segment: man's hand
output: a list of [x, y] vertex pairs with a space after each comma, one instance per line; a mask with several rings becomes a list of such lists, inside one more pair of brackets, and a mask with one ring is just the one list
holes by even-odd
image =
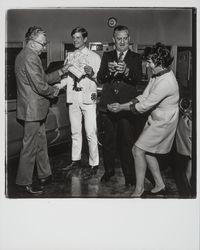
[[108, 104], [107, 107], [109, 111], [116, 113], [121, 111], [121, 105], [118, 103], [111, 103], [113, 104]]
[[85, 68], [84, 69], [85, 73], [91, 77], [94, 75], [94, 72], [92, 67], [88, 65], [87, 65], [83, 67]]
[[116, 65], [116, 70], [119, 71], [117, 72], [121, 74], [125, 72], [126, 68], [126, 64], [123, 60], [122, 62], [118, 62], [117, 67]]
[[71, 68], [72, 64], [65, 64], [59, 71], [59, 75], [61, 76], [67, 73], [69, 69], [70, 66]]
[[73, 65], [69, 63], [70, 64], [65, 64], [62, 69], [62, 70], [64, 73], [64, 74], [68, 72], [69, 68]]
[[60, 81], [61, 82], [53, 85], [53, 86], [57, 87], [59, 90], [65, 88], [67, 86], [67, 82], [66, 78], [65, 78]]
[[112, 73], [116, 72], [117, 62], [115, 61], [113, 62], [109, 62], [108, 64], [108, 68], [111, 73]]
[[54, 84], [53, 86], [59, 89], [59, 90], [63, 88], [62, 87], [61, 84], [57, 83], [59, 84]]

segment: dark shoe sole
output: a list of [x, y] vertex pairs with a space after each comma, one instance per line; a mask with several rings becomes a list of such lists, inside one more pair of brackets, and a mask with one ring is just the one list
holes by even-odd
[[104, 182], [105, 183], [109, 181], [112, 176], [114, 176], [114, 174], [110, 174], [106, 175], [104, 174], [101, 178], [101, 182]]
[[19, 192], [27, 193], [33, 195], [40, 195], [44, 192], [43, 191], [42, 189], [36, 190], [35, 191], [32, 187], [24, 186], [20, 186], [19, 184], [18, 189]]

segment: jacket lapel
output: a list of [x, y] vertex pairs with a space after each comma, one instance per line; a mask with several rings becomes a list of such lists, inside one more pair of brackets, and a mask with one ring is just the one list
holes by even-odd
[[112, 61], [116, 61], [117, 63], [117, 51], [115, 49], [112, 54]]
[[130, 50], [128, 50], [124, 58], [124, 61], [127, 62], [129, 61], [130, 55]]

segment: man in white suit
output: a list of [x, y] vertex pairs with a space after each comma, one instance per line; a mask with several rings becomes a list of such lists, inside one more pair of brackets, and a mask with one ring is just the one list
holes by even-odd
[[76, 74], [76, 69], [74, 72], [74, 67], [69, 67], [69, 72], [67, 77], [65, 80], [67, 86], [66, 95], [66, 101], [69, 106], [69, 116], [71, 125], [72, 145], [72, 160], [71, 164], [63, 169], [66, 170], [72, 169], [80, 167], [81, 154], [82, 148], [82, 118], [83, 118], [89, 150], [89, 164], [90, 174], [96, 174], [98, 168], [99, 162], [98, 142], [97, 137], [96, 110], [97, 91], [96, 78], [97, 73], [99, 69], [101, 60], [99, 55], [92, 51], [87, 48], [86, 44], [88, 33], [83, 27], [78, 27], [72, 30], [71, 35], [76, 50], [70, 54], [68, 63], [79, 67], [80, 71], [82, 70], [82, 76]]

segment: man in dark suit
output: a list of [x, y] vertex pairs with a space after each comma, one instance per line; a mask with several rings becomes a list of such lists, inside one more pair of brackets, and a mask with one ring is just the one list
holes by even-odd
[[59, 92], [59, 86], [51, 86], [48, 84], [60, 80], [60, 76], [68, 70], [65, 66], [63, 68], [50, 74], [45, 74], [39, 56], [45, 49], [47, 43], [45, 32], [39, 27], [34, 26], [29, 28], [25, 36], [26, 44], [23, 50], [18, 55], [15, 62], [15, 71], [17, 83], [17, 119], [22, 120], [24, 128], [23, 144], [21, 150], [18, 170], [16, 180], [16, 184], [25, 191], [32, 194], [41, 194], [42, 192], [41, 186], [38, 188], [34, 188], [32, 184], [32, 177], [35, 163], [36, 163], [38, 176], [42, 185], [44, 184], [51, 175], [51, 170], [47, 150], [47, 144], [45, 128], [45, 124], [44, 124], [49, 108], [49, 99], [56, 97]]
[[100, 69], [97, 76], [98, 81], [103, 84], [103, 88], [99, 108], [100, 108], [104, 133], [103, 146], [103, 157], [105, 172], [100, 181], [108, 182], [115, 172], [115, 151], [118, 146], [119, 148], [119, 154], [122, 168], [125, 179], [126, 186], [131, 186], [135, 184], [135, 177], [134, 162], [131, 150], [134, 143], [134, 116], [128, 112], [115, 113], [109, 112], [109, 104], [117, 102], [122, 103], [131, 101], [137, 94], [136, 85], [140, 82], [142, 74], [142, 63], [139, 55], [133, 52], [129, 49], [130, 39], [128, 28], [125, 26], [120, 25], [115, 28], [113, 34], [113, 40], [115, 44], [115, 50], [103, 53]]

